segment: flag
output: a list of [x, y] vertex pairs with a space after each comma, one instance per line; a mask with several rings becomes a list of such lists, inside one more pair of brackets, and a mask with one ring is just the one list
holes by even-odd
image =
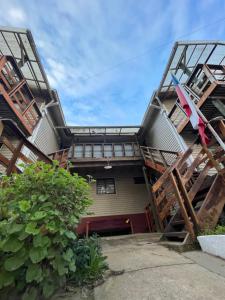
[[189, 118], [192, 125], [193, 129], [197, 130], [198, 129], [201, 139], [202, 143], [207, 145], [209, 143], [209, 139], [205, 133], [205, 128], [206, 128], [205, 124], [199, 115], [195, 107], [195, 105], [184, 88], [179, 82], [175, 75], [171, 74], [172, 78], [172, 81], [175, 87], [180, 103], [186, 114]]

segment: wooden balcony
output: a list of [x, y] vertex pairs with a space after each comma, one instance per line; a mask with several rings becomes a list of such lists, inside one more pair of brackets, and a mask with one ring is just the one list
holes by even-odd
[[32, 163], [37, 160], [41, 160], [48, 164], [52, 163], [51, 159], [42, 152], [34, 145], [28, 141], [23, 133], [12, 120], [2, 119], [0, 123], [0, 172], [7, 175], [11, 175], [13, 173], [20, 173], [24, 170], [20, 166], [21, 163], [28, 164]]
[[[218, 116], [221, 116], [221, 112], [218, 108], [219, 106], [225, 108], [225, 67], [220, 65], [204, 65], [198, 64], [185, 86], [187, 92], [192, 99], [195, 103], [202, 111], [206, 118], [209, 120]], [[179, 134], [185, 129], [189, 122], [189, 120], [179, 104], [178, 100], [174, 105], [168, 116], [176, 128]]]
[[91, 166], [100, 166], [105, 165], [109, 160], [110, 164], [117, 165], [123, 164], [124, 165], [134, 164], [141, 161], [143, 159], [141, 154], [139, 145], [136, 143], [115, 143], [93, 144], [89, 143], [81, 144], [73, 144], [70, 148], [66, 149], [53, 153], [49, 155], [53, 160], [58, 160], [61, 166], [65, 166], [68, 162], [72, 163], [72, 166], [80, 167]]
[[21, 72], [13, 58], [9, 56], [1, 56], [0, 59], [0, 107], [1, 105], [0, 116], [2, 118], [10, 118], [17, 123], [26, 135], [31, 135], [38, 121], [41, 116], [39, 109], [35, 100], [30, 90], [26, 81], [23, 77]]

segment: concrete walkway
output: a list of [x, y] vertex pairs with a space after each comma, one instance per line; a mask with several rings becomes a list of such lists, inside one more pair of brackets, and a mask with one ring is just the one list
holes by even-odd
[[124, 269], [124, 274], [110, 277], [104, 284], [94, 289], [94, 300], [142, 300], [175, 299], [184, 300], [188, 299], [195, 300], [225, 299], [225, 261], [216, 258], [198, 251], [188, 252], [181, 254], [168, 249], [156, 242], [157, 236], [141, 235], [132, 237], [117, 239], [119, 238], [104, 239], [103, 244], [104, 253], [108, 256], [109, 267], [113, 270], [119, 270]]
[[90, 293], [83, 291], [79, 293], [60, 297], [60, 299], [67, 300], [80, 300], [82, 299], [91, 300], [159, 300], [163, 299], [172, 300], [204, 300], [220, 300], [225, 299], [225, 261], [220, 259], [198, 251], [187, 252], [180, 254], [172, 250], [166, 248], [158, 243], [159, 236], [146, 234], [144, 235], [135, 235], [123, 237], [118, 237], [104, 238], [102, 241], [104, 254], [108, 256], [108, 261], [110, 269], [116, 271], [124, 270], [124, 274], [110, 276], [103, 284], [97, 287]]

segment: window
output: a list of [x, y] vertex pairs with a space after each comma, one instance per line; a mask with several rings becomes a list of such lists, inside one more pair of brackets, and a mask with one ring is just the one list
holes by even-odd
[[85, 158], [88, 158], [92, 157], [92, 145], [85, 145]]
[[112, 150], [112, 144], [108, 144], [110, 145], [104, 145], [104, 157], [112, 157], [112, 153], [113, 155]]
[[82, 158], [83, 156], [83, 145], [75, 145], [75, 149], [74, 156], [76, 158]]
[[134, 184], [145, 184], [145, 180], [144, 177], [136, 177], [132, 178], [134, 179]]
[[133, 150], [132, 144], [126, 144], [124, 145], [125, 151], [125, 156], [133, 156], [134, 155]]
[[94, 155], [93, 153], [94, 158], [101, 158], [102, 156], [102, 145], [94, 145]]
[[97, 184], [96, 182], [97, 191], [96, 189], [97, 194], [114, 194], [116, 193], [115, 186], [115, 180], [112, 178], [107, 178], [103, 179], [97, 179]]
[[115, 143], [114, 148], [115, 157], [120, 157], [124, 155], [123, 152], [123, 148], [122, 144], [116, 144]]

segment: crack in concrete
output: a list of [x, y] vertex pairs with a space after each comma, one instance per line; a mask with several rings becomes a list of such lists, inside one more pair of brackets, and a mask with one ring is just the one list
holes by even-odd
[[192, 265], [197, 264], [191, 260], [191, 262], [184, 263], [170, 264], [166, 265], [162, 265], [150, 266], [137, 269], [131, 270], [124, 270], [124, 271], [122, 274], [118, 274], [119, 276], [124, 274], [129, 273], [140, 271], [148, 269], [152, 269], [156, 268], [167, 267], [177, 266], [184, 265]]

